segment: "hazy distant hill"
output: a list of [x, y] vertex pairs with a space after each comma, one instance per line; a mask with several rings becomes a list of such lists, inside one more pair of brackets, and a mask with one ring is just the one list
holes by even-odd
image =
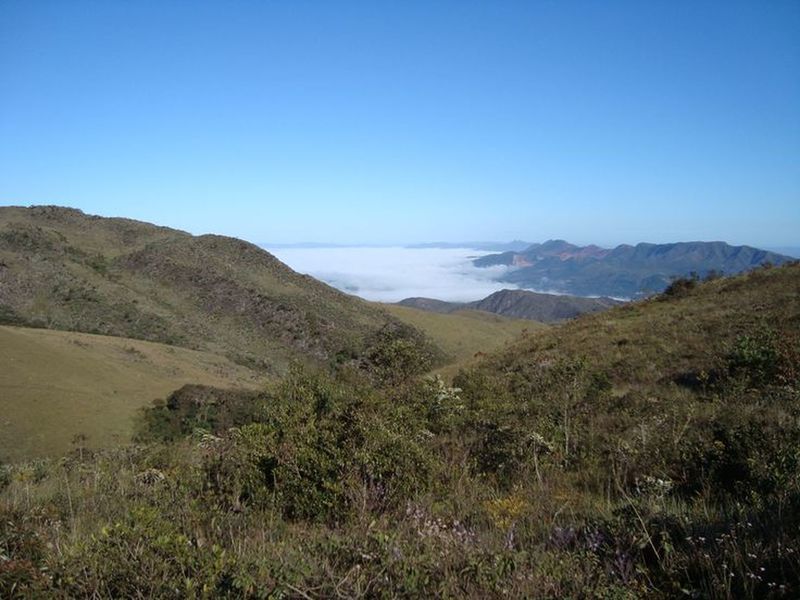
[[527, 319], [547, 323], [573, 318], [581, 314], [596, 312], [618, 305], [619, 301], [608, 298], [588, 298], [565, 295], [546, 294], [522, 290], [500, 290], [481, 300], [468, 303], [456, 303], [427, 298], [409, 298], [402, 300], [397, 304], [439, 313], [450, 313], [458, 310], [467, 309], [483, 311], [514, 318]]
[[514, 240], [510, 242], [478, 242], [474, 241], [470, 242], [436, 242], [413, 244], [405, 246], [408, 248], [421, 248], [443, 249], [466, 248], [485, 251], [503, 252], [508, 251], [523, 251], [532, 245], [528, 242], [518, 240]]
[[580, 247], [562, 240], [551, 240], [542, 244], [534, 244], [522, 252], [512, 251], [480, 257], [472, 262], [479, 267], [505, 265], [513, 268], [498, 279], [527, 288], [581, 295], [598, 295], [618, 297], [639, 297], [664, 290], [673, 278], [695, 272], [702, 277], [711, 272], [736, 274], [766, 263], [778, 265], [793, 260], [791, 257], [747, 246], [732, 246], [722, 242], [684, 242], [668, 244], [654, 244], [620, 245], [613, 249], [606, 249], [595, 246]]
[[800, 259], [800, 246], [786, 246], [782, 247], [769, 247], [764, 249], [773, 252]]
[[586, 298], [564, 295], [545, 294], [522, 290], [501, 290], [477, 302], [470, 303], [470, 308], [490, 312], [507, 316], [534, 320], [544, 322], [553, 322], [573, 318], [582, 314], [597, 312], [618, 305], [619, 301], [604, 297], [598, 298]]
[[421, 297], [410, 297], [397, 302], [398, 305], [405, 306], [436, 313], [446, 314], [466, 307], [467, 303], [451, 302], [431, 298]]
[[400, 323], [379, 307], [340, 292], [308, 276], [298, 274], [258, 246], [237, 239], [214, 235], [193, 236], [184, 232], [126, 219], [93, 217], [73, 209], [54, 207], [0, 207], [0, 322], [113, 335], [168, 343], [222, 354], [242, 364], [281, 370], [291, 360], [329, 360], [335, 356], [354, 356], [386, 325]]

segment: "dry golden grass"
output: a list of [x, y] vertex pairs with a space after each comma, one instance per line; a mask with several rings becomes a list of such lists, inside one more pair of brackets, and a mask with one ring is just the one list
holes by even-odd
[[0, 326], [0, 459], [15, 460], [58, 455], [68, 450], [75, 434], [86, 434], [89, 447], [101, 447], [130, 440], [132, 417], [139, 408], [187, 383], [200, 383], [218, 386], [252, 388], [264, 384], [263, 376], [217, 355], [131, 339], [50, 330]]

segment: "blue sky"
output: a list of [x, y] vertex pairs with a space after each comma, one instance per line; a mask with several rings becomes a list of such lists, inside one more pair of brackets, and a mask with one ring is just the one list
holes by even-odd
[[0, 204], [63, 204], [101, 215], [122, 215], [200, 232], [217, 232], [269, 243], [309, 241], [380, 243], [450, 240], [565, 238], [580, 244], [715, 239], [758, 245], [800, 245], [800, 2], [658, 2], [325, 2], [27, 1], [3, 0], [0, 9]]

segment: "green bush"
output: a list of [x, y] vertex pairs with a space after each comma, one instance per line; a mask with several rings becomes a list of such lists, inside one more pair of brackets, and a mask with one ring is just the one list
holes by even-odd
[[274, 393], [259, 422], [249, 424], [235, 430], [206, 454], [204, 468], [208, 488], [218, 497], [232, 502], [276, 507], [289, 519], [295, 520], [339, 522], [347, 519], [353, 496], [353, 489], [368, 488], [373, 508], [380, 510], [395, 505], [427, 485], [431, 459], [411, 421], [403, 419], [401, 411], [378, 407], [370, 389], [344, 385], [329, 377], [295, 370]]
[[367, 341], [367, 347], [362, 359], [362, 367], [372, 375], [375, 382], [383, 386], [393, 386], [406, 382], [415, 376], [421, 375], [428, 371], [442, 357], [436, 347], [410, 326], [399, 323], [389, 323]]
[[728, 354], [728, 370], [733, 377], [742, 379], [752, 386], [762, 385], [774, 381], [778, 368], [779, 355], [775, 346], [774, 334], [768, 330], [762, 330], [754, 334], [738, 336]]
[[263, 405], [271, 400], [266, 394], [241, 390], [227, 390], [201, 385], [190, 384], [182, 387], [169, 395], [166, 400], [156, 400], [140, 412], [137, 424], [136, 440], [141, 441], [168, 441], [180, 439], [199, 429], [220, 434], [230, 428], [240, 426], [258, 420], [263, 410]]
[[666, 288], [663, 293], [663, 297], [669, 298], [682, 297], [687, 295], [696, 288], [700, 280], [699, 275], [693, 271], [688, 276], [674, 277], [671, 282]]
[[72, 548], [53, 568], [53, 585], [67, 597], [161, 598], [212, 598], [236, 596], [234, 585], [235, 563], [218, 545], [201, 545], [180, 531], [173, 521], [163, 516], [157, 508], [140, 506], [131, 508], [130, 512], [121, 519], [105, 526], [96, 534]]

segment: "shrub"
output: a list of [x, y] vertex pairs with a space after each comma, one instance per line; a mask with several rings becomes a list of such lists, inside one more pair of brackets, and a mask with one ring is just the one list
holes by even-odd
[[522, 476], [524, 466], [529, 455], [529, 447], [532, 442], [525, 428], [489, 421], [484, 421], [479, 428], [479, 435], [473, 451], [476, 472], [483, 475], [490, 475], [503, 487], [509, 487]]
[[750, 387], [757, 388], [773, 384], [786, 385], [796, 385], [800, 372], [800, 344], [796, 338], [785, 333], [780, 335], [768, 328], [761, 328], [736, 338], [725, 358], [729, 375]]
[[774, 343], [774, 334], [766, 329], [751, 335], [742, 335], [736, 339], [728, 355], [728, 370], [732, 376], [743, 379], [751, 385], [761, 385], [773, 381], [778, 367], [778, 355]]
[[152, 404], [141, 411], [138, 419], [136, 437], [140, 441], [169, 441], [184, 437], [199, 429], [220, 433], [232, 427], [240, 426], [258, 419], [263, 409], [263, 404], [269, 401], [265, 394], [241, 390], [226, 390], [209, 386], [189, 384], [182, 387], [169, 395], [166, 400], [155, 400]]
[[10, 467], [4, 464], [0, 460], [0, 493], [11, 483], [12, 476]]
[[674, 277], [663, 293], [663, 297], [680, 297], [688, 295], [691, 291], [697, 287], [700, 278], [698, 274], [693, 272], [688, 276]]
[[441, 357], [435, 346], [425, 339], [411, 327], [400, 323], [389, 323], [368, 341], [366, 350], [362, 359], [362, 367], [371, 374], [376, 382], [383, 386], [394, 386], [408, 381], [413, 377], [427, 372]]
[[680, 469], [678, 491], [689, 498], [703, 491], [719, 502], [739, 500], [757, 506], [776, 504], [783, 498], [800, 490], [800, 426], [788, 422], [782, 423], [769, 418], [740, 421], [731, 417], [712, 420], [707, 426], [689, 433], [681, 447], [680, 457], [674, 466]]
[[235, 562], [217, 545], [200, 545], [182, 532], [171, 520], [161, 515], [157, 508], [133, 507], [122, 519], [104, 526], [97, 534], [75, 546], [55, 565], [53, 575], [54, 586], [69, 597], [170, 598], [214, 598], [234, 595], [234, 574]]
[[327, 376], [309, 374], [296, 369], [275, 392], [272, 401], [265, 409], [261, 422], [249, 424], [232, 431], [227, 440], [207, 452], [204, 467], [209, 488], [214, 494], [235, 504], [240, 502], [258, 505], [273, 505], [291, 520], [339, 522], [347, 519], [355, 488], [367, 487], [370, 491], [372, 507], [379, 511], [395, 505], [427, 485], [431, 460], [412, 421], [403, 420], [400, 412], [383, 407], [378, 411], [370, 389], [351, 385], [346, 387]]
[[8, 509], [0, 508], [0, 597], [8, 598], [29, 596], [44, 583], [42, 570], [45, 553], [45, 547], [36, 529], [36, 515]]

